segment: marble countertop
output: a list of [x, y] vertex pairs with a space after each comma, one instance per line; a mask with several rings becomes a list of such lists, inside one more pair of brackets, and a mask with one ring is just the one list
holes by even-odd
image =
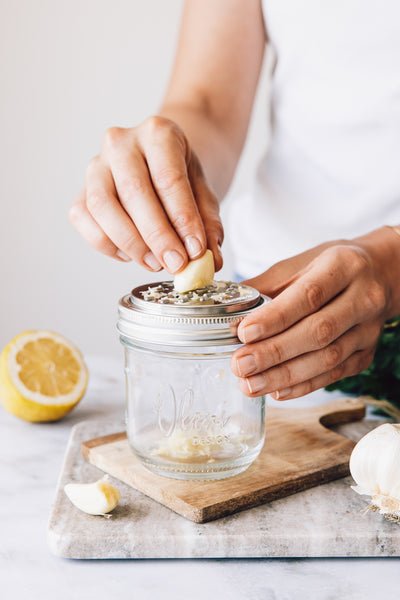
[[[203, 598], [218, 597], [230, 600], [362, 600], [383, 597], [387, 600], [398, 599], [397, 577], [400, 567], [400, 558], [344, 559], [243, 559], [74, 561], [58, 558], [50, 554], [46, 539], [47, 523], [71, 427], [81, 421], [92, 419], [108, 421], [118, 419], [124, 412], [124, 386], [122, 360], [110, 357], [87, 357], [91, 377], [87, 394], [78, 407], [61, 422], [50, 424], [28, 424], [0, 410], [0, 496], [1, 500], [0, 521], [0, 586], [17, 600], [47, 600], [55, 596], [58, 600], [122, 598], [177, 600], [199, 600]], [[291, 403], [296, 406], [319, 402], [323, 399], [323, 394], [318, 393]]]

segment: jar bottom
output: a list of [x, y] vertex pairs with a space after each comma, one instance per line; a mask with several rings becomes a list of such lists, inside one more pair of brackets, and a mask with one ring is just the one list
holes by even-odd
[[211, 463], [175, 463], [170, 461], [166, 463], [159, 462], [141, 454], [131, 446], [133, 451], [147, 469], [158, 475], [170, 478], [182, 480], [203, 482], [207, 481], [220, 480], [232, 477], [246, 470], [254, 461], [258, 456], [265, 440], [261, 440], [260, 443], [252, 447], [251, 451], [237, 458], [225, 462]]

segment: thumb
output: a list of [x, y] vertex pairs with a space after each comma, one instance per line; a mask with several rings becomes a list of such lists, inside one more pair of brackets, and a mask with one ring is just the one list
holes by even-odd
[[262, 293], [273, 298], [278, 295], [300, 277], [318, 255], [326, 248], [332, 245], [333, 241], [315, 247], [277, 263], [260, 275], [242, 282], [253, 287]]
[[290, 265], [286, 265], [286, 261], [283, 261], [274, 265], [269, 269], [263, 273], [253, 278], [241, 282], [256, 289], [263, 294], [273, 298], [277, 296], [297, 279], [298, 273], [297, 269], [293, 270]]

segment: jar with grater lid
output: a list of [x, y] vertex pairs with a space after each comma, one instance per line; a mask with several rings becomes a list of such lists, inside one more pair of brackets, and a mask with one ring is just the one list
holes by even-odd
[[249, 398], [240, 391], [237, 380], [229, 366], [231, 355], [241, 344], [236, 334], [237, 325], [249, 313], [270, 300], [251, 287], [231, 282], [215, 282], [210, 286], [180, 295], [174, 289], [172, 281], [141, 285], [120, 300], [118, 329], [125, 353], [126, 391], [127, 395], [126, 418], [128, 440], [134, 452], [146, 467], [157, 474], [180, 479], [203, 481], [226, 478], [244, 471], [258, 456], [264, 441], [265, 397]]

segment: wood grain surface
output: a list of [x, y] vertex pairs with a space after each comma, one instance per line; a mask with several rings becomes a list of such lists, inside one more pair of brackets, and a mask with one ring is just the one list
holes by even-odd
[[344, 398], [311, 408], [283, 408], [269, 407], [267, 411], [266, 428], [266, 442], [257, 460], [243, 473], [224, 480], [209, 482], [187, 482], [156, 475], [145, 468], [133, 453], [123, 432], [88, 440], [82, 444], [82, 454], [89, 462], [192, 521], [203, 523], [283, 497], [344, 476], [349, 474], [348, 463], [354, 442], [325, 427], [362, 419], [365, 411], [362, 399]]

